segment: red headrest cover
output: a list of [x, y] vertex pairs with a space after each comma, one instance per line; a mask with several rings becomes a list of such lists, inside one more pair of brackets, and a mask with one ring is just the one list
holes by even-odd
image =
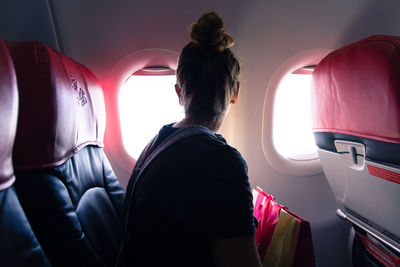
[[15, 179], [14, 174], [12, 160], [12, 153], [14, 140], [16, 131], [18, 108], [18, 97], [17, 86], [14, 68], [11, 59], [4, 41], [0, 39], [0, 192], [10, 187], [13, 183]]
[[102, 88], [92, 72], [82, 65], [56, 51], [47, 45], [37, 42], [13, 42], [7, 44], [13, 60], [17, 76], [20, 100], [17, 133], [14, 148], [14, 166], [15, 170], [53, 167], [62, 164], [81, 148], [87, 145], [103, 146], [103, 139], [105, 127], [105, 109]]
[[384, 36], [372, 36], [332, 52], [319, 63], [314, 72], [313, 77], [311, 98], [312, 97], [313, 130], [317, 132], [332, 132], [357, 136], [392, 143], [400, 144], [400, 37]]

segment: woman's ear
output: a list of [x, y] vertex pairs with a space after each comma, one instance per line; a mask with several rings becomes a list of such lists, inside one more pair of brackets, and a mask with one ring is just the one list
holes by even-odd
[[182, 107], [183, 105], [183, 95], [181, 89], [178, 85], [179, 84], [175, 84], [175, 90], [179, 100], [179, 103]]
[[236, 83], [236, 89], [234, 93], [230, 102], [230, 103], [234, 104], [236, 103], [238, 99], [239, 93], [240, 84], [238, 80]]

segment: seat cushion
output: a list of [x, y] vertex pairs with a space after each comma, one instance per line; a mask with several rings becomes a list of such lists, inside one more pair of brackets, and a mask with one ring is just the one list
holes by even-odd
[[34, 266], [38, 266], [45, 267], [50, 265], [29, 224], [12, 187], [4, 191], [0, 192], [0, 260], [1, 266], [25, 267]]
[[16, 191], [30, 223], [51, 264], [55, 266], [114, 266], [121, 236], [121, 215], [124, 198], [124, 192], [113, 172], [102, 148], [105, 125], [105, 109], [102, 88], [93, 73], [84, 66], [43, 43], [35, 42], [13, 42], [7, 44], [15, 66], [20, 98], [18, 124], [13, 154], [15, 173], [17, 180], [15, 184]]
[[101, 148], [93, 146], [86, 146], [63, 164], [55, 168], [43, 170], [29, 171], [16, 171], [17, 180], [15, 186], [21, 202], [26, 212], [30, 222], [44, 250], [47, 254], [51, 263], [55, 266], [114, 266], [121, 238], [121, 215], [125, 194], [114, 174], [108, 161]]

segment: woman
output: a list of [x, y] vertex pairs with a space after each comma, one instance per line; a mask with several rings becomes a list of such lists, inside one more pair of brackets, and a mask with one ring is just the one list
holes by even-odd
[[[225, 140], [218, 134], [230, 106], [237, 101], [239, 90], [239, 62], [229, 48], [234, 44], [233, 38], [224, 32], [224, 23], [215, 12], [203, 14], [191, 28], [192, 41], [183, 48], [178, 61], [176, 93], [185, 110], [185, 119], [174, 124], [164, 126], [142, 154], [137, 163], [128, 186], [126, 205], [126, 221], [124, 239], [118, 265], [123, 266], [261, 266], [254, 240], [255, 226], [253, 216], [252, 196], [247, 175], [247, 165], [238, 151], [226, 144]], [[149, 158], [151, 153], [164, 145], [174, 133], [194, 130], [202, 129], [202, 133], [181, 138], [161, 152], [145, 167], [144, 161]]]

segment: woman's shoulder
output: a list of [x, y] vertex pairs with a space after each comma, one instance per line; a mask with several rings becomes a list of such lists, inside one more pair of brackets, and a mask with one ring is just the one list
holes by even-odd
[[[245, 172], [247, 172], [247, 164], [239, 151], [235, 148], [227, 143], [224, 137], [219, 134], [215, 134], [208, 130], [209, 131], [197, 131], [197, 134], [190, 135], [177, 141], [176, 144], [171, 147], [170, 155], [179, 156], [184, 156], [187, 163], [191, 162], [195, 165], [207, 164], [208, 166], [212, 166], [215, 168], [217, 164], [223, 169], [229, 167], [236, 169], [241, 169]], [[173, 127], [173, 123], [169, 125], [165, 125], [161, 130], [159, 134], [164, 138], [178, 131], [179, 128]], [[186, 129], [180, 132], [193, 130], [193, 127], [186, 127]], [[199, 128], [207, 129], [203, 127], [196, 127]]]
[[241, 169], [247, 173], [247, 166], [246, 162], [240, 152], [235, 148], [227, 143], [225, 139], [219, 134], [213, 135], [201, 135], [195, 136], [188, 138], [186, 143], [181, 145], [194, 153], [198, 153], [208, 161], [211, 165], [218, 165], [224, 167], [229, 167], [236, 170]]

